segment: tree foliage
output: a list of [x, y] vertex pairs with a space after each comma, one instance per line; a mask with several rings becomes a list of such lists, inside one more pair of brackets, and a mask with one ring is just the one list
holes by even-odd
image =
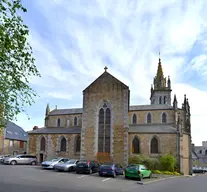
[[26, 7], [25, 9], [21, 3], [21, 0], [1, 0], [0, 3], [0, 113], [1, 111], [0, 120], [0, 125], [3, 126], [8, 120], [12, 120], [21, 112], [26, 112], [26, 107], [32, 104], [36, 95], [35, 91], [31, 88], [29, 82], [32, 76], [40, 77], [40, 74], [36, 67], [34, 63], [35, 60], [33, 56], [32, 48], [28, 42], [27, 38], [29, 34], [29, 30], [27, 26], [23, 23], [23, 18], [17, 13], [23, 13], [27, 12]]

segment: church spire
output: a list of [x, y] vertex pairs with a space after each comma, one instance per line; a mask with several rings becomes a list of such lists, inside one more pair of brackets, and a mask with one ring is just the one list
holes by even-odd
[[46, 116], [48, 116], [50, 112], [50, 109], [49, 104], [48, 102], [46, 109], [45, 117]]
[[156, 76], [154, 78], [153, 86], [151, 88], [151, 94], [150, 101], [151, 99], [151, 104], [164, 104], [171, 105], [171, 81], [169, 75], [167, 80], [166, 77], [164, 77], [162, 65], [161, 61], [160, 52], [159, 53], [159, 58], [157, 70]]
[[164, 76], [161, 62], [160, 53], [159, 51], [159, 60], [158, 64], [157, 73], [154, 80], [154, 87], [157, 88], [162, 88], [166, 87], [166, 78], [164, 78]]

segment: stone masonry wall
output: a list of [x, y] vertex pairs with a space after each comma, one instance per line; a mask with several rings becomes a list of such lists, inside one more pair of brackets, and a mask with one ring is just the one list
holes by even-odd
[[[78, 134], [52, 134], [42, 135], [34, 134], [30, 134], [29, 137], [29, 144], [28, 153], [31, 154], [36, 155], [39, 162], [40, 154], [43, 154], [45, 160], [51, 159], [57, 157], [65, 157], [79, 159], [80, 157], [80, 153], [76, 153], [75, 150], [74, 145], [75, 147], [75, 139], [77, 135]], [[66, 152], [60, 152], [60, 141], [64, 136], [66, 139]], [[46, 150], [44, 151], [40, 151], [40, 145], [41, 139], [43, 136], [46, 140]]]
[[126, 159], [128, 159], [124, 157], [128, 154], [127, 140], [125, 132], [126, 132], [126, 125], [128, 121], [128, 89], [124, 88], [123, 84], [122, 84], [109, 75], [106, 74], [105, 76], [97, 80], [85, 91], [83, 99], [83, 120], [81, 140], [82, 140], [81, 153], [81, 159], [96, 159], [97, 150], [98, 142], [98, 115], [100, 109], [103, 105], [105, 101], [111, 110], [111, 156], [114, 161], [124, 164]]
[[173, 125], [174, 121], [174, 119], [175, 113], [174, 115], [174, 110], [161, 110], [143, 111], [139, 110], [141, 111], [130, 111], [129, 114], [129, 124], [133, 124], [132, 123], [133, 114], [136, 114], [137, 116], [137, 124], [142, 124], [146, 123], [147, 118], [147, 114], [150, 112], [152, 116], [152, 123], [154, 123], [158, 124], [162, 123], [162, 114], [164, 111], [167, 115], [167, 123], [172, 123]]
[[159, 155], [167, 154], [171, 153], [174, 155], [176, 155], [176, 134], [138, 134], [130, 133], [129, 136], [129, 155], [132, 155], [132, 142], [135, 136], [136, 136], [139, 138], [140, 144], [140, 150], [141, 154], [143, 154], [149, 156], [154, 156], [154, 154], [150, 154], [150, 142], [153, 137], [156, 136], [157, 139], [158, 137], [159, 145], [159, 150], [160, 154]]
[[78, 119], [78, 126], [80, 126], [81, 128], [82, 124], [82, 114], [74, 114], [70, 115], [61, 115], [49, 116], [48, 121], [48, 127], [57, 127], [57, 119], [60, 118], [60, 127], [68, 127], [67, 122], [67, 120], [70, 120], [70, 127], [73, 127], [74, 125], [74, 117], [77, 117]]

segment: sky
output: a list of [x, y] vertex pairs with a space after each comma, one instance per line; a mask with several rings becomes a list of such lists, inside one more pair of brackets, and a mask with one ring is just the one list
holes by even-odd
[[176, 93], [178, 101], [178, 106], [181, 107], [184, 99], [184, 93], [188, 97], [191, 108], [192, 138], [193, 142], [197, 145], [201, 145], [201, 142], [207, 140], [207, 128], [205, 119], [207, 116], [207, 49], [207, 1], [203, 0], [155, 0], [157, 1], [137, 0], [49, 0], [45, 1], [41, 0], [23, 0], [23, 5], [27, 8], [28, 12], [23, 15], [24, 22], [29, 26], [30, 32], [29, 41], [34, 50], [35, 63], [43, 78], [31, 78], [31, 87], [38, 93], [39, 97], [35, 98], [35, 104], [27, 108], [28, 117], [26, 114], [20, 114], [16, 123], [27, 131], [32, 129], [35, 125], [42, 128], [44, 125], [45, 109], [48, 102], [51, 109], [55, 109], [56, 104], [58, 109], [63, 108], [77, 108], [82, 107], [82, 90], [104, 72], [104, 67], [108, 66], [108, 72], [129, 86], [131, 96], [130, 105], [137, 105], [150, 104], [150, 88], [157, 70], [159, 53], [160, 50], [163, 69], [165, 77], [170, 76], [172, 84], [172, 97]]

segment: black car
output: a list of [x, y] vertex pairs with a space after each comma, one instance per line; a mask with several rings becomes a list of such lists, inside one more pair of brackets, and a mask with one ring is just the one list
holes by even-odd
[[87, 173], [91, 174], [94, 173], [99, 172], [99, 168], [100, 166], [98, 162], [96, 161], [94, 161], [82, 160], [78, 162], [76, 166], [76, 172], [77, 174], [82, 173]]

